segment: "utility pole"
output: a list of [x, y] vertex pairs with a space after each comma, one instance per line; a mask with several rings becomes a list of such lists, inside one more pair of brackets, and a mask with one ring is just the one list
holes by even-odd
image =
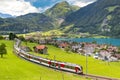
[[54, 54], [54, 67], [56, 67], [55, 61], [56, 57]]
[[54, 54], [54, 62], [56, 57]]
[[86, 75], [88, 72], [88, 64], [87, 53], [86, 54]]

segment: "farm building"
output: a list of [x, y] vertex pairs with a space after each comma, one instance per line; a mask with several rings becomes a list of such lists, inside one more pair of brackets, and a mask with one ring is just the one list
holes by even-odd
[[34, 46], [33, 48], [36, 53], [47, 54], [47, 50], [48, 48], [44, 45], [37, 45], [39, 46]]

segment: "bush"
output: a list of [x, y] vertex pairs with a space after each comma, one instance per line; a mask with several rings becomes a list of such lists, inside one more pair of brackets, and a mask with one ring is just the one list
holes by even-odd
[[4, 37], [0, 35], [0, 40], [4, 39]]

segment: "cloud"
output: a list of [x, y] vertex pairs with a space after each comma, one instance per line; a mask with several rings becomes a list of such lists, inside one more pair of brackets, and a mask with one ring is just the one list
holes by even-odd
[[[43, 12], [47, 9], [51, 7], [55, 4], [62, 1], [66, 1], [64, 0], [0, 0], [0, 13], [7, 14], [9, 14], [13, 16], [17, 16], [24, 15], [30, 13], [36, 13]], [[65, 0], [68, 2], [73, 5], [78, 5], [76, 6], [82, 7], [87, 5], [97, 0]]]
[[39, 12], [43, 12], [52, 7], [50, 6], [45, 6], [47, 7], [42, 7], [44, 8], [40, 7], [38, 8], [39, 10]]
[[28, 14], [28, 13], [32, 13], [39, 12], [39, 10], [35, 7], [30, 4], [30, 2], [26, 2], [23, 0], [0, 0], [0, 13], [9, 14], [13, 16], [18, 16]]
[[97, 0], [67, 0], [70, 4], [75, 5], [81, 7], [83, 7], [96, 1]]

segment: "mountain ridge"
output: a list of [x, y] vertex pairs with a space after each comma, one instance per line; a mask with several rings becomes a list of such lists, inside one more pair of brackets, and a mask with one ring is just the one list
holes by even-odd
[[14, 17], [12, 15], [0, 13], [0, 17], [3, 18], [7, 18]]
[[117, 0], [97, 0], [97, 1], [93, 3], [79, 9], [76, 7], [68, 4], [66, 1], [58, 3], [51, 8], [47, 10], [43, 13], [32, 13], [14, 18], [10, 18], [4, 19], [0, 18], [0, 32], [6, 31], [7, 32], [11, 30], [11, 31], [15, 32], [19, 31], [19, 33], [24, 33], [36, 31], [45, 31], [57, 29], [61, 30], [62, 32], [75, 34], [75, 33], [79, 34], [80, 33], [85, 33], [96, 34], [113, 37], [120, 37], [119, 30], [120, 32], [120, 21], [119, 23], [120, 17], [120, 2]]
[[[67, 2], [63, 1], [64, 2], [57, 3], [56, 5], [49, 9], [44, 13], [30, 13], [25, 15], [19, 16], [15, 18], [12, 18], [0, 19], [1, 23], [0, 21], [0, 33], [4, 34], [4, 33], [8, 32], [23, 33], [31, 32], [36, 31], [46, 31], [58, 28], [60, 25], [64, 20], [64, 18], [62, 17], [64, 17], [69, 13], [71, 13], [71, 10], [67, 10], [67, 11], [64, 9], [68, 8], [66, 9], [71, 9], [71, 4], [70, 6]], [[53, 12], [56, 17], [52, 16], [54, 17], [50, 17], [54, 14], [51, 14], [49, 17], [46, 12], [50, 13]], [[59, 11], [59, 9], [61, 9], [60, 11], [62, 14], [57, 13], [55, 12]]]
[[[77, 32], [89, 32], [91, 34], [98, 34], [108, 36], [116, 36], [117, 38], [118, 34], [120, 36], [119, 32], [118, 31], [119, 29], [120, 31], [120, 27], [118, 26], [117, 25], [118, 24], [114, 24], [114, 26], [111, 25], [113, 25], [112, 23], [116, 21], [118, 22], [118, 19], [120, 18], [115, 16], [119, 15], [118, 16], [120, 15], [118, 9], [119, 11], [120, 3], [118, 0], [99, 0], [95, 2], [85, 7], [84, 7], [77, 11], [73, 13], [72, 13], [66, 17], [65, 21], [64, 21], [61, 26], [64, 30], [64, 27], [69, 25], [74, 24], [74, 25], [70, 30], [78, 29], [77, 30]], [[117, 26], [117, 28], [118, 30], [113, 29], [115, 28], [113, 27]], [[115, 21], [112, 19], [116, 18], [114, 17], [119, 18], [115, 20]], [[118, 33], [114, 34], [114, 33], [111, 32], [115, 32], [117, 31]], [[116, 12], [117, 14], [117, 15], [115, 14]], [[68, 30], [67, 32], [69, 32]], [[73, 32], [74, 34], [74, 31]]]

